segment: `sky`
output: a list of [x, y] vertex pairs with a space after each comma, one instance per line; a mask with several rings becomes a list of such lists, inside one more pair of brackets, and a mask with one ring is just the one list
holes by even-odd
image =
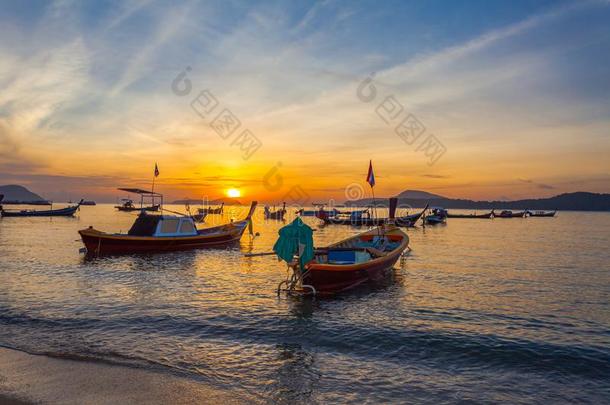
[[549, 196], [574, 191], [610, 192], [610, 1], [328, 1], [316, 2], [302, 1], [26, 1], [8, 0], [0, 12], [0, 184], [20, 184], [54, 201], [85, 198], [111, 202], [122, 196], [117, 187], [151, 187], [155, 162], [160, 169], [154, 187], [169, 199], [222, 197], [230, 187], [240, 189], [243, 200], [304, 202], [334, 199], [338, 201], [371, 195], [365, 179], [370, 159], [374, 164], [376, 196], [390, 196], [411, 188], [451, 197], [478, 199], [514, 199]]

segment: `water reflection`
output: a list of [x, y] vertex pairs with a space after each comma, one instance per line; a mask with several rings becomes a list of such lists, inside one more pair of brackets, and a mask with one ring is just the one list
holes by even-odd
[[311, 353], [303, 349], [299, 344], [284, 343], [276, 345], [279, 366], [271, 384], [268, 388], [273, 403], [285, 403], [308, 402], [312, 400], [314, 392], [314, 388], [321, 377], [315, 366], [316, 360], [315, 356]]

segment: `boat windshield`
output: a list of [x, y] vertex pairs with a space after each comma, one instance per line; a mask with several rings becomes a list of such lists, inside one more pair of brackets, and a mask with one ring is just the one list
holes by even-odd
[[159, 221], [161, 217], [157, 215], [145, 215], [140, 214], [136, 219], [134, 223], [128, 232], [128, 235], [135, 236], [152, 236], [156, 229]]

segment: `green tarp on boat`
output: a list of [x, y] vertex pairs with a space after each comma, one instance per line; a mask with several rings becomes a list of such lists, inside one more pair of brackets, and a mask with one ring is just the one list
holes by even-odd
[[278, 258], [290, 263], [292, 261], [295, 254], [299, 254], [301, 269], [308, 262], [314, 258], [313, 230], [298, 217], [290, 224], [279, 229], [279, 237], [272, 250], [277, 254]]

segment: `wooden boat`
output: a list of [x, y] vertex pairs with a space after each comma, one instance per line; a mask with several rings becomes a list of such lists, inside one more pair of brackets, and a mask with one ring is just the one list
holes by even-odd
[[447, 214], [447, 218], [451, 218], [476, 219], [489, 219], [493, 217], [493, 211], [490, 212], [485, 214], [475, 214], [477, 213], [469, 214], [452, 214], [448, 212]]
[[276, 211], [271, 211], [268, 206], [265, 206], [265, 209], [264, 213], [265, 219], [270, 219], [283, 220], [286, 213], [286, 204], [284, 201], [282, 209], [280, 209]]
[[395, 221], [394, 221], [397, 226], [402, 227], [414, 227], [419, 220], [421, 218], [422, 218], [428, 208], [427, 204], [422, 211], [417, 214], [414, 214], [400, 217], [396, 217]]
[[79, 208], [83, 201], [82, 199], [77, 205], [71, 206], [64, 208], [59, 209], [43, 210], [4, 210], [0, 205], [0, 216], [5, 217], [41, 217], [64, 216], [73, 216]]
[[[140, 195], [140, 203], [138, 208], [129, 197], [120, 200], [123, 202], [121, 205], [114, 206], [117, 210], [126, 212], [141, 211], [143, 210], [151, 212], [155, 212], [159, 211], [163, 203], [163, 195], [161, 194], [146, 190], [135, 188], [118, 188], [118, 190], [124, 191], [128, 193], [132, 193]], [[146, 206], [144, 204], [144, 199], [150, 199], [150, 204], [152, 205]], [[156, 199], [160, 201], [160, 204], [155, 204]]]
[[[372, 218], [370, 212], [367, 208], [366, 210], [361, 210], [338, 214], [332, 217], [327, 215], [323, 212], [319, 212], [316, 217], [322, 220], [326, 224], [349, 225], [354, 226], [379, 226], [389, 222], [391, 218]], [[428, 207], [427, 205], [420, 213], [411, 215], [394, 218], [392, 221], [396, 226], [403, 227], [413, 227], [426, 211]]]
[[198, 214], [222, 214], [223, 212], [224, 203], [223, 201], [219, 207], [211, 208], [213, 207], [199, 208], [198, 210]]
[[318, 213], [322, 212], [323, 214], [329, 217], [333, 217], [339, 214], [341, 214], [341, 212], [335, 209], [325, 210], [322, 208], [315, 210], [309, 210], [301, 209], [296, 211], [296, 214], [301, 216], [304, 217], [316, 217]]
[[123, 199], [123, 204], [115, 206], [117, 210], [126, 212], [141, 211], [155, 212], [159, 211], [161, 205], [157, 204], [152, 206], [142, 206], [138, 207], [134, 205], [132, 200], [127, 199]]
[[407, 248], [409, 241], [408, 236], [396, 226], [388, 225], [382, 226], [336, 243], [324, 249], [316, 250], [315, 260], [306, 265], [301, 283], [313, 286], [319, 294], [332, 294], [348, 290], [368, 281], [381, 280], [399, 259], [401, 253]]
[[[329, 295], [346, 291], [368, 282], [381, 280], [389, 273], [404, 251], [408, 247], [409, 239], [407, 235], [393, 224], [389, 223], [343, 240], [321, 249], [315, 249], [313, 258], [301, 267], [298, 259], [292, 263], [292, 276], [278, 286], [278, 293], [284, 284], [288, 287], [286, 291], [309, 292], [314, 294]], [[390, 218], [393, 219], [396, 207], [396, 201], [390, 204]], [[300, 227], [308, 226], [300, 223]]]
[[78, 231], [86, 247], [88, 256], [93, 256], [150, 252], [162, 252], [226, 246], [239, 240], [248, 226], [257, 204], [254, 200], [245, 219], [214, 227], [203, 229], [197, 229], [192, 218], [188, 216], [164, 215], [152, 215], [142, 211], [127, 234], [111, 234], [99, 231], [91, 227]]
[[430, 207], [430, 214], [424, 216], [424, 223], [428, 225], [436, 225], [446, 223], [447, 212], [444, 208], [440, 207]]
[[527, 215], [527, 211], [514, 212], [509, 210], [504, 210], [499, 213], [501, 214], [497, 214], [493, 211], [492, 211], [494, 218], [525, 218]]
[[533, 217], [554, 217], [557, 211], [558, 210], [552, 211], [529, 211], [528, 209], [527, 214], [528, 216]]
[[87, 201], [83, 201], [81, 205], [86, 206], [96, 206], [96, 202], [91, 200], [85, 200]]

